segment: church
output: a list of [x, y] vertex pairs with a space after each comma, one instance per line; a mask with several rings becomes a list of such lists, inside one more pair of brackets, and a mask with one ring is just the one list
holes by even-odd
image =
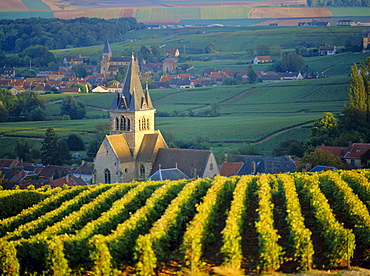
[[220, 173], [219, 172], [213, 151], [203, 150], [169, 149], [160, 131], [155, 129], [155, 109], [152, 103], [148, 88], [143, 91], [139, 76], [139, 69], [138, 62], [132, 55], [121, 93], [117, 93], [109, 110], [110, 116], [110, 135], [107, 134], [96, 155], [94, 162], [95, 168], [94, 183], [122, 183], [134, 181], [144, 181], [158, 171], [174, 169], [179, 170], [184, 174], [190, 178], [205, 177], [212, 177]]

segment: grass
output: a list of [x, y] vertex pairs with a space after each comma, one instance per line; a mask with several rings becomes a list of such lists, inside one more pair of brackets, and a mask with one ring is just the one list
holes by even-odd
[[370, 8], [366, 7], [357, 7], [347, 8], [349, 7], [343, 8], [335, 8], [331, 7], [330, 10], [333, 14], [335, 16], [369, 16], [370, 14]]
[[22, 3], [30, 10], [51, 10], [51, 8], [50, 7], [40, 0], [22, 0]]

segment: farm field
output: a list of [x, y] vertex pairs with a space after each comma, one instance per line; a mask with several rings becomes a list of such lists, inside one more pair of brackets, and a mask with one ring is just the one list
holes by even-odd
[[211, 275], [229, 275], [230, 271], [237, 275], [279, 272], [288, 273], [306, 272], [312, 275], [321, 275], [320, 270], [326, 275], [347, 275], [347, 267], [356, 267], [353, 275], [369, 275], [370, 197], [370, 170], [352, 171], [331, 171], [307, 174], [303, 173], [273, 175], [251, 175], [205, 179], [137, 183], [105, 184], [34, 190], [0, 190], [0, 273], [13, 271], [13, 275], [65, 275], [76, 274], [81, 275], [123, 273], [139, 275]]

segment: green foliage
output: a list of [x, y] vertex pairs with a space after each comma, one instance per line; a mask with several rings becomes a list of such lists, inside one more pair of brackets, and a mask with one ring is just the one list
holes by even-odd
[[323, 113], [322, 117], [316, 121], [311, 129], [311, 135], [309, 139], [309, 143], [315, 146], [320, 145], [323, 143], [329, 145], [331, 145], [338, 134], [338, 124], [337, 120], [332, 113], [328, 112], [324, 112], [326, 113]]
[[[330, 152], [317, 148], [315, 150], [308, 153], [306, 152], [302, 158], [300, 159], [300, 163], [304, 165], [307, 164], [311, 164], [312, 168], [313, 168], [318, 165], [328, 166], [335, 167], [340, 170], [343, 166], [342, 162], [340, 158], [340, 157], [334, 155]], [[296, 170], [299, 171], [299, 168]]]
[[207, 53], [214, 53], [216, 48], [216, 47], [215, 43], [212, 42], [210, 43], [205, 47], [204, 52]]
[[28, 119], [30, 115], [31, 117], [29, 118], [38, 118], [36, 117], [40, 116], [35, 114], [40, 112], [36, 110], [38, 110], [42, 109], [43, 111], [46, 102], [44, 98], [38, 93], [34, 91], [24, 91], [16, 96], [18, 100], [17, 105], [15, 109], [12, 113], [17, 119]]
[[281, 67], [283, 72], [288, 71], [299, 72], [304, 72], [306, 71], [305, 62], [302, 56], [290, 53], [286, 55], [285, 55], [282, 60], [282, 64]]
[[71, 159], [70, 153], [67, 144], [64, 140], [59, 140], [57, 135], [50, 126], [45, 133], [45, 137], [41, 144], [42, 144], [40, 152], [41, 152], [41, 159], [43, 164], [54, 165], [63, 165], [67, 161]]
[[83, 139], [79, 135], [72, 133], [67, 137], [66, 142], [68, 146], [68, 149], [72, 151], [81, 151], [85, 149], [85, 145]]
[[64, 97], [60, 108], [61, 108], [61, 115], [69, 115], [73, 120], [76, 119], [81, 119], [85, 116], [86, 112], [85, 104], [83, 102], [75, 100], [75, 98], [71, 95]]
[[43, 66], [48, 66], [48, 64], [52, 62], [56, 62], [56, 60], [54, 56], [49, 50], [47, 46], [43, 45], [34, 45], [26, 48], [21, 52], [19, 56], [22, 58], [26, 59], [27, 57], [31, 59], [33, 65], [38, 67]]
[[16, 250], [13, 243], [4, 240], [0, 240], [0, 274], [3, 275], [12, 276], [16, 276], [20, 275], [19, 272], [20, 267], [19, 262], [16, 256]]

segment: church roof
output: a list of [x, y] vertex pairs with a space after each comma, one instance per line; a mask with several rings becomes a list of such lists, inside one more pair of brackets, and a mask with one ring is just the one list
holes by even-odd
[[159, 131], [157, 131], [153, 134], [145, 134], [137, 157], [137, 161], [147, 162], [151, 162], [153, 163], [156, 157], [156, 154], [159, 148], [167, 148], [167, 145], [163, 137]]
[[106, 40], [105, 45], [103, 51], [103, 53], [112, 53], [109, 42], [107, 41], [109, 40]]
[[134, 111], [143, 110], [154, 109], [152, 103], [149, 92], [147, 88], [144, 94], [139, 76], [139, 67], [137, 62], [132, 55], [132, 59], [127, 72], [123, 87], [121, 92], [117, 94], [112, 104], [111, 109], [130, 110]]
[[172, 180], [189, 179], [189, 177], [182, 172], [177, 168], [173, 168], [171, 169], [161, 169], [159, 170], [149, 177], [150, 180], [155, 181]]
[[167, 169], [176, 167], [188, 176], [192, 176], [196, 170], [196, 174], [202, 177], [206, 164], [210, 154], [210, 150], [202, 150], [182, 149], [164, 148], [160, 148], [158, 152], [157, 157], [153, 165], [151, 174], [153, 174], [160, 169]]
[[126, 138], [123, 134], [116, 134], [114, 135], [107, 135], [106, 137], [114, 152], [117, 157], [120, 161], [121, 162], [128, 162], [133, 161], [133, 158], [128, 144]]

